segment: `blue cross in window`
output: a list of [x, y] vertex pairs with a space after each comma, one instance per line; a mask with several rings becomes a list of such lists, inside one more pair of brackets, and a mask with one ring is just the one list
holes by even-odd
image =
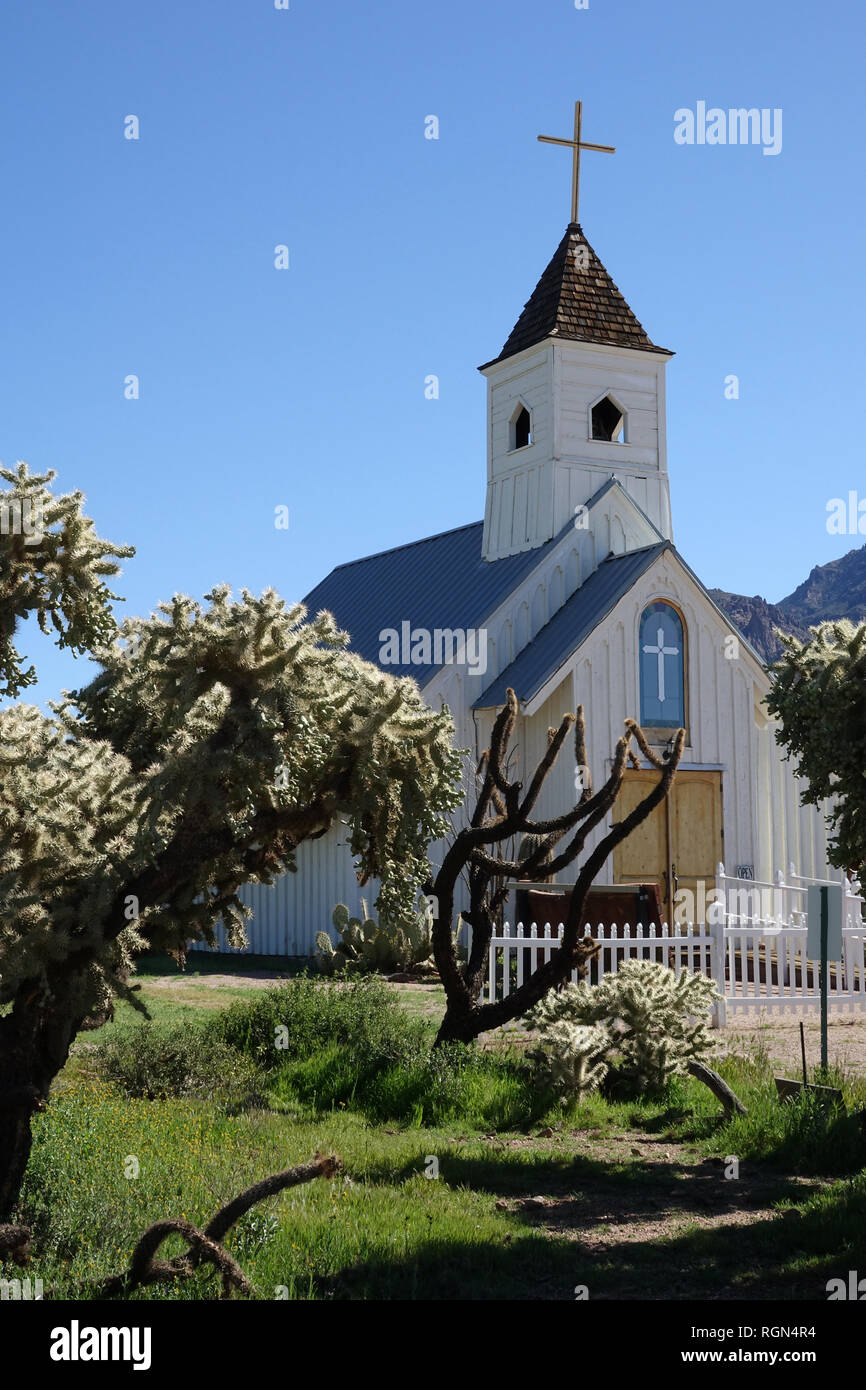
[[641, 724], [650, 727], [677, 728], [684, 724], [684, 636], [682, 622], [677, 610], [667, 603], [658, 600], [643, 611], [640, 624], [640, 684]]
[[648, 645], [643, 646], [643, 651], [648, 654], [656, 654], [658, 663], [657, 676], [657, 684], [658, 700], [660, 704], [664, 704], [666, 696], [665, 689], [665, 671], [664, 660], [665, 656], [677, 656], [680, 652], [679, 646], [664, 646], [664, 630], [660, 625], [657, 631], [657, 645], [653, 647]]

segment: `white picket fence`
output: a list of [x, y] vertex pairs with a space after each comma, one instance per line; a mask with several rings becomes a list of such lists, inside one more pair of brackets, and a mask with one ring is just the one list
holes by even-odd
[[[709, 920], [692, 924], [611, 926], [585, 924], [582, 934], [599, 944], [599, 952], [586, 966], [586, 979], [590, 984], [617, 970], [623, 959], [653, 960], [679, 970], [697, 971], [713, 978], [722, 999], [714, 1011], [714, 1026], [723, 1026], [728, 1012], [763, 1010], [792, 1012], [819, 1006], [820, 996], [819, 964], [806, 957], [806, 884], [815, 880], [787, 881], [765, 884], [729, 878], [720, 864], [715, 885], [725, 891], [726, 884], [737, 884], [736, 892], [769, 889], [774, 893], [768, 915], [726, 911], [732, 900], [716, 898], [706, 915]], [[487, 1002], [506, 997], [557, 950], [564, 927], [535, 924], [508, 926], [491, 940], [484, 997]], [[862, 902], [857, 881], [844, 880], [846, 905], [842, 961], [828, 964], [828, 1004], [833, 1012], [848, 1012], [866, 1007], [866, 924], [862, 919]]]
[[727, 874], [723, 863], [718, 863], [715, 877], [716, 902], [722, 901], [725, 911], [712, 914], [720, 918], [723, 914], [727, 923], [757, 922], [783, 926], [806, 926], [807, 887], [816, 884], [841, 884], [843, 889], [845, 925], [858, 927], [862, 920], [863, 898], [860, 881], [841, 872], [835, 880], [814, 879], [796, 874], [794, 866], [790, 866], [787, 877], [779, 870], [773, 883], [736, 877]]
[[[591, 937], [601, 948], [585, 969], [587, 982], [596, 983], [605, 975], [616, 971], [624, 959], [652, 960], [679, 970], [697, 971], [713, 978], [723, 999], [715, 1011], [714, 1024], [722, 1027], [729, 1011], [754, 1010], [795, 1011], [818, 1005], [820, 997], [819, 967], [805, 956], [807, 926], [780, 926], [776, 924], [702, 924], [592, 927], [587, 923], [581, 935]], [[491, 938], [484, 998], [487, 1003], [507, 996], [557, 950], [563, 927], [517, 925], [514, 931], [506, 924], [502, 934]], [[843, 961], [830, 963], [828, 973], [828, 1001], [831, 1011], [846, 1012], [866, 1007], [866, 925], [843, 927]], [[570, 977], [577, 982], [576, 970]]]
[[[713, 975], [714, 941], [711, 928], [702, 924], [688, 929], [663, 925], [606, 927], [600, 923], [594, 929], [587, 922], [581, 935], [590, 937], [600, 945], [599, 953], [588, 963], [586, 978], [589, 983], [597, 983], [605, 974], [615, 973], [622, 959], [645, 959]], [[564, 924], [552, 928], [549, 922], [541, 929], [534, 923], [525, 928], [519, 923], [514, 930], [506, 922], [502, 935], [493, 936], [490, 943], [485, 998], [487, 1002], [506, 997], [550, 958], [559, 945]], [[576, 969], [570, 976], [577, 983], [578, 973]]]

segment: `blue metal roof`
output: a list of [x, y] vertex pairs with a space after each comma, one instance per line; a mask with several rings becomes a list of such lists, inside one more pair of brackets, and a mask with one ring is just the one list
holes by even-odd
[[[481, 556], [483, 522], [477, 522], [338, 566], [303, 599], [311, 615], [326, 609], [350, 635], [350, 650], [378, 665], [382, 630], [393, 629], [399, 634], [403, 623], [425, 630], [478, 628], [574, 524], [570, 522], [545, 544], [489, 563]], [[737, 631], [669, 540], [606, 559], [474, 703], [474, 709], [502, 705], [509, 685], [524, 703], [532, 698], [567, 658], [601, 622], [661, 552], [670, 551], [727, 624]], [[432, 666], [420, 673], [417, 665], [388, 664], [387, 670], [395, 676], [411, 675], [424, 684], [435, 672]], [[611, 476], [585, 504], [591, 509], [618, 481]], [[746, 648], [762, 662], [745, 638]]]
[[[402, 621], [424, 630], [481, 628], [486, 618], [559, 539], [559, 535], [539, 547], [491, 562], [482, 560], [482, 522], [478, 522], [336, 567], [303, 601], [311, 614], [328, 609], [339, 625], [350, 633], [350, 650], [379, 665], [380, 633], [387, 628], [400, 632]], [[388, 665], [387, 670], [394, 676], [412, 675], [423, 684], [435, 668], [421, 674], [417, 665]]]
[[564, 661], [608, 614], [644, 572], [662, 552], [673, 549], [671, 542], [661, 541], [653, 545], [605, 560], [575, 592], [509, 665], [474, 703], [474, 709], [501, 705], [510, 686], [521, 701], [528, 702], [557, 671]]

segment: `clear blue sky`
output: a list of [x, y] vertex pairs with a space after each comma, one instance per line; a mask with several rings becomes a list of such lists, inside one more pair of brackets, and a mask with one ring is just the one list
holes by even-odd
[[[292, 0], [287, 12], [267, 0], [81, 0], [65, 5], [5, 0], [0, 21], [0, 158], [3, 331], [0, 364], [0, 459], [58, 471], [60, 487], [83, 489], [101, 534], [137, 546], [120, 584], [129, 614], [145, 612], [177, 590], [201, 596], [215, 581], [302, 597], [334, 564], [480, 518], [485, 486], [485, 391], [476, 367], [497, 353], [569, 221], [570, 156], [535, 139], [537, 133], [569, 134], [574, 99], [584, 99], [584, 138], [617, 146], [616, 156], [585, 155], [580, 216], [589, 239], [654, 340], [677, 351], [668, 371], [669, 457], [677, 544], [706, 584], [779, 600], [819, 564], [863, 541], [826, 533], [826, 500], [866, 486], [864, 461], [863, 8], [850, 3], [593, 0], [579, 12], [571, 0], [440, 2]], [[754, 147], [677, 146], [673, 138], [675, 109], [697, 104], [783, 109], [783, 149], [775, 158]], [[89, 679], [94, 669], [42, 642], [25, 643], [43, 675], [39, 699]], [[290, 270], [273, 269], [276, 244], [290, 246]], [[740, 376], [740, 400], [724, 400], [726, 374]], [[140, 400], [123, 398], [127, 374], [140, 376]], [[139, 116], [140, 140], [124, 139], [124, 117]], [[290, 508], [290, 530], [274, 530], [276, 505]], [[424, 377], [440, 377], [440, 399], [425, 400]], [[424, 139], [424, 118], [439, 117], [439, 141]]]

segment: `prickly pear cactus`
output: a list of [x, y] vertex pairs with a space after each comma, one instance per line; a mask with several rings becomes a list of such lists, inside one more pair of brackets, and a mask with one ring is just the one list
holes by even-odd
[[321, 932], [316, 936], [317, 952], [315, 960], [318, 970], [332, 975], [343, 970], [370, 971], [393, 973], [427, 961], [432, 955], [432, 921], [427, 903], [422, 903], [411, 918], [398, 922], [377, 922], [368, 912], [366, 901], [362, 900], [363, 918], [352, 917], [345, 904], [337, 904], [332, 915], [332, 923], [342, 939], [336, 948], [327, 933]]
[[330, 938], [326, 932], [321, 931], [316, 934], [317, 953], [314, 959], [318, 970], [323, 973], [334, 973], [335, 950]]
[[348, 924], [350, 920], [350, 915], [347, 906], [339, 902], [335, 907], [332, 914], [332, 923], [337, 930], [342, 932]]

